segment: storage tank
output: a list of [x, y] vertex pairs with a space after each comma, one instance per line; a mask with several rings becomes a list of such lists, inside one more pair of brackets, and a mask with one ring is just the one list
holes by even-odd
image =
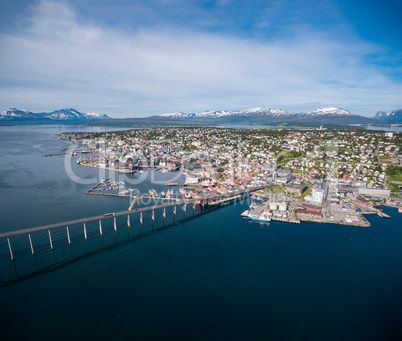
[[287, 207], [287, 203], [286, 202], [282, 202], [277, 206], [279, 206], [279, 210], [282, 211], [286, 211]]

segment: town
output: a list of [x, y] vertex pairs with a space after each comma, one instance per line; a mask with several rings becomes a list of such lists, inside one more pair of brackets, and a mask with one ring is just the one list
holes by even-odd
[[[152, 168], [164, 172], [174, 172], [179, 170], [187, 177], [180, 193], [185, 198], [199, 199], [199, 203], [216, 203], [216, 198], [236, 198], [235, 193], [253, 193], [251, 206], [242, 215], [251, 220], [266, 222], [273, 220], [294, 223], [302, 221], [324, 222], [348, 225], [371, 226], [362, 214], [377, 214], [382, 217], [389, 218], [378, 206], [392, 206], [402, 211], [401, 189], [402, 185], [402, 133], [353, 129], [342, 130], [312, 129], [239, 129], [198, 127], [194, 128], [166, 128], [140, 129], [102, 133], [61, 133], [58, 138], [68, 140], [80, 148], [89, 157], [79, 157], [77, 164], [131, 174]], [[150, 189], [150, 196], [157, 197], [157, 193]], [[172, 198], [174, 192], [168, 192]]]

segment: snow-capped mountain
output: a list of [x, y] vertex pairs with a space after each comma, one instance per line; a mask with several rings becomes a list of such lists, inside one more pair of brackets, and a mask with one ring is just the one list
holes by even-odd
[[351, 116], [352, 114], [348, 111], [340, 108], [332, 107], [324, 107], [326, 108], [316, 109], [307, 113], [307, 115], [311, 115], [315, 116], [319, 115], [342, 116], [346, 115]]
[[60, 122], [70, 122], [91, 121], [109, 119], [107, 115], [102, 114], [90, 113], [85, 114], [81, 113], [74, 109], [64, 109], [56, 110], [50, 113], [35, 113], [24, 110], [20, 110], [15, 108], [11, 108], [8, 110], [0, 113], [0, 121], [47, 121], [51, 122], [55, 121]]
[[296, 114], [289, 111], [282, 109], [276, 109], [264, 108], [256, 107], [258, 108], [253, 108], [241, 111], [231, 111], [233, 112], [225, 111], [206, 111], [198, 113], [185, 113], [181, 112], [169, 114], [165, 114], [161, 116], [175, 118], [212, 118], [233, 117], [268, 116], [291, 116]]
[[161, 115], [165, 117], [176, 118], [193, 118], [197, 117], [214, 118], [222, 117], [231, 115], [232, 113], [231, 112], [223, 111], [204, 111], [206, 112], [196, 113], [185, 113], [181, 112], [168, 114]]
[[377, 113], [374, 118], [377, 120], [384, 122], [393, 122], [397, 123], [398, 122], [402, 122], [402, 109], [398, 109], [400, 110], [396, 110], [389, 112], [385, 112], [381, 111], [377, 112]]
[[228, 112], [229, 111], [207, 111], [199, 113], [192, 113], [188, 114], [182, 112], [162, 115], [167, 118], [182, 120], [207, 121], [212, 124], [211, 120], [217, 123], [229, 123], [252, 124], [267, 124], [278, 123], [318, 125], [325, 124], [337, 124], [339, 125], [373, 123], [373, 120], [363, 116], [355, 115], [344, 109], [333, 107], [327, 107], [313, 110], [307, 113], [294, 113], [290, 111], [282, 109], [274, 109], [257, 107], [245, 110]]
[[10, 108], [10, 109], [6, 111], [2, 111], [0, 114], [0, 120], [14, 120], [31, 119], [35, 119], [38, 115], [25, 110], [21, 110], [14, 108]]

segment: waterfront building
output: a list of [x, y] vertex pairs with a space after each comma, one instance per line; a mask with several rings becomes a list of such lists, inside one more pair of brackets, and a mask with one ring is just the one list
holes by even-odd
[[385, 189], [367, 188], [359, 188], [358, 193], [358, 194], [362, 196], [379, 197], [383, 198], [384, 197], [389, 197], [391, 192], [390, 191], [389, 189]]

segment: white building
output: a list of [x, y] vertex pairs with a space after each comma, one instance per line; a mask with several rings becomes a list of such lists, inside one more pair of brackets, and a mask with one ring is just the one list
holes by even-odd
[[328, 191], [328, 183], [324, 182], [320, 182], [320, 183], [314, 185], [312, 190], [312, 194], [310, 196], [306, 196], [304, 199], [312, 204], [318, 205], [322, 205], [325, 201], [327, 199]]

